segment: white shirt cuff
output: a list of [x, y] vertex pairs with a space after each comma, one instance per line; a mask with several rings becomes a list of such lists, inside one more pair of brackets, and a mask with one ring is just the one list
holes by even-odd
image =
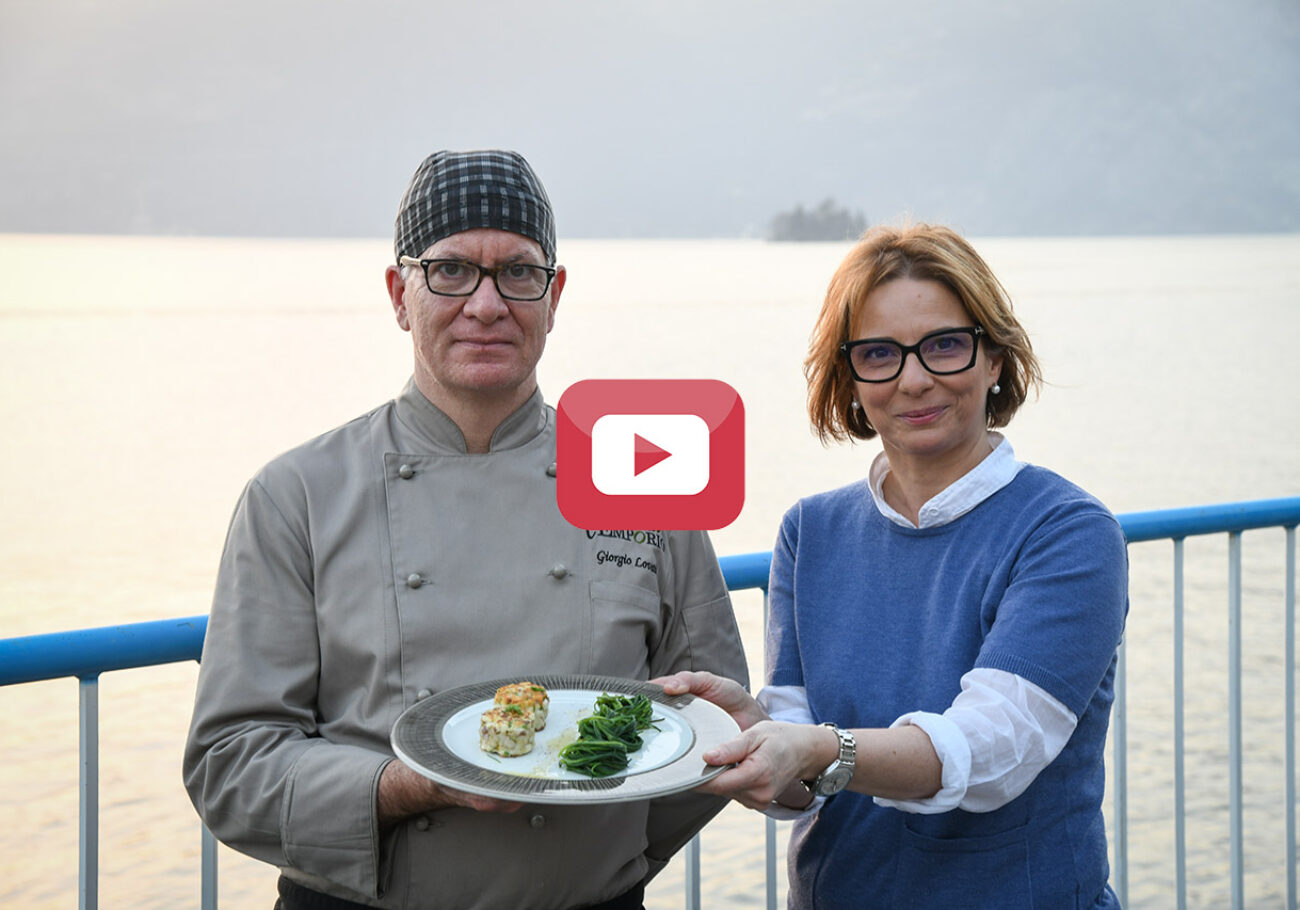
[[965, 795], [971, 767], [971, 753], [969, 743], [959, 727], [943, 715], [926, 712], [911, 712], [900, 717], [891, 724], [891, 728], [909, 725], [919, 726], [930, 739], [942, 766], [942, 787], [935, 795], [921, 800], [892, 800], [873, 796], [875, 804], [918, 814], [938, 814], [958, 807]]

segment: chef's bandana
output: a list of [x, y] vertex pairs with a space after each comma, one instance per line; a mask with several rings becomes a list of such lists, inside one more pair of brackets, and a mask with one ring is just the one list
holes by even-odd
[[401, 202], [395, 226], [395, 255], [400, 262], [400, 256], [418, 257], [433, 244], [449, 235], [476, 228], [488, 228], [514, 232], [539, 242], [549, 266], [555, 264], [556, 237], [552, 209], [545, 190], [527, 161], [518, 152], [499, 150], [456, 152], [443, 150], [430, 155], [417, 169]]

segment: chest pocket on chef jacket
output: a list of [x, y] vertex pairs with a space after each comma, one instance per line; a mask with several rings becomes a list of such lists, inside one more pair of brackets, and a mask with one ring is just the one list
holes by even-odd
[[663, 619], [658, 591], [612, 581], [590, 581], [590, 648], [585, 661], [593, 674], [645, 680], [649, 678], [650, 655], [658, 648], [663, 631]]

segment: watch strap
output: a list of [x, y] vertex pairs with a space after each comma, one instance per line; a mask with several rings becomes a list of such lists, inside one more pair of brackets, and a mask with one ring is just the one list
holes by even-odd
[[812, 781], [806, 784], [815, 796], [828, 796], [833, 795], [843, 789], [852, 777], [856, 761], [856, 741], [851, 732], [841, 728], [831, 722], [825, 722], [820, 725], [828, 727], [837, 735], [840, 745], [838, 757]]

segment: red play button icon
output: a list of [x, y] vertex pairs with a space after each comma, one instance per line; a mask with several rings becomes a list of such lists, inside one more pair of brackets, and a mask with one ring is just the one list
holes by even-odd
[[719, 380], [612, 380], [581, 380], [565, 391], [557, 406], [556, 491], [558, 507], [568, 522], [585, 529], [718, 529], [736, 520], [744, 500], [744, 421], [742, 401], [734, 389]]
[[670, 457], [672, 453], [656, 445], [638, 434], [634, 434], [634, 451], [635, 455], [634, 468], [634, 476], [639, 475], [644, 471]]

